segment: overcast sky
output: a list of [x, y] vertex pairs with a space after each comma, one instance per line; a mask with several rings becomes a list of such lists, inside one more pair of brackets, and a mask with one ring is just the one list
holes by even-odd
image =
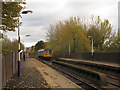
[[[108, 19], [112, 25], [114, 30], [118, 28], [118, 2], [119, 0], [84, 0], [26, 0], [27, 4], [26, 5], [26, 10], [31, 10], [34, 12], [31, 14], [22, 15], [22, 18], [19, 20], [23, 22], [21, 27], [20, 28], [21, 42], [23, 42], [24, 43], [26, 47], [30, 47], [30, 46], [34, 45], [40, 40], [46, 41], [46, 32], [48, 31], [49, 27], [50, 24], [54, 24], [61, 20], [69, 19], [69, 17], [74, 16], [78, 16], [81, 18], [88, 18], [92, 16], [90, 15], [99, 16], [103, 19]], [[17, 31], [15, 32], [7, 32], [6, 35], [13, 40], [16, 38], [17, 40]], [[29, 37], [24, 37], [28, 34], [32, 36]]]

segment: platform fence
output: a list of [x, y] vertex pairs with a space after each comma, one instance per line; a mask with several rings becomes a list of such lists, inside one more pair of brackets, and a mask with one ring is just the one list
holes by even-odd
[[[10, 79], [18, 70], [18, 53], [14, 52], [7, 54], [3, 54], [2, 57], [2, 86], [4, 86]], [[21, 60], [23, 60], [23, 53], [21, 53]]]
[[89, 60], [102, 62], [115, 63], [116, 63], [120, 64], [120, 52], [98, 52], [94, 53], [93, 58], [92, 55], [90, 52], [78, 52], [76, 53], [71, 53], [71, 55], [67, 57], [78, 59], [85, 60]]

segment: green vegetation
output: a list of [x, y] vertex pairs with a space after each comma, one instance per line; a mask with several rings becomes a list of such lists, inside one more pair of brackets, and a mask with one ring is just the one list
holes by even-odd
[[34, 57], [35, 55], [35, 46], [31, 46], [31, 50], [29, 51], [29, 55]]
[[45, 47], [44, 41], [38, 41], [35, 46], [35, 51], [38, 51], [40, 49], [44, 49]]
[[40, 49], [44, 49], [46, 45], [44, 41], [40, 40], [42, 41], [38, 41], [35, 46], [33, 46], [31, 47], [31, 51], [29, 52], [31, 56], [36, 56], [37, 58], [37, 51]]
[[98, 17], [94, 18], [96, 17], [93, 18], [92, 16], [92, 21], [91, 19], [92, 25], [91, 23], [87, 31], [87, 35], [93, 37], [95, 50], [98, 51], [104, 51], [104, 47], [107, 39], [108, 40], [109, 39], [111, 34], [113, 33], [111, 33], [112, 31], [112, 27], [108, 20], [106, 18], [102, 23], [102, 21], [98, 15]]
[[89, 20], [87, 19], [81, 19], [78, 17], [72, 17], [68, 20], [61, 21], [55, 25], [50, 25], [50, 28], [48, 32], [47, 31], [47, 35], [48, 43], [47, 48], [54, 50], [54, 54], [56, 57], [60, 57], [60, 56], [64, 57], [64, 56], [68, 55], [69, 51], [69, 44], [71, 48], [71, 53], [82, 52], [90, 52], [91, 50], [91, 39], [87, 37], [90, 36], [93, 38], [94, 46], [94, 51], [97, 52], [106, 51], [110, 51], [117, 52], [119, 47], [118, 46], [119, 44], [117, 43], [118, 37], [116, 33], [114, 31], [114, 35], [112, 32], [112, 25], [108, 22], [110, 21], [106, 19], [103, 21], [101, 20], [99, 16], [98, 17], [94, 17], [92, 16]]
[[[20, 4], [25, 4], [27, 3], [20, 1], [22, 2], [11, 2], [7, 1], [9, 2], [3, 1], [2, 2], [2, 11], [1, 10], [0, 12], [2, 12], [2, 25], [1, 24], [0, 28], [2, 28], [1, 30], [8, 32], [6, 31], [15, 31], [16, 28], [18, 28], [18, 22], [20, 16], [21, 18], [20, 14], [20, 11], [25, 8], [23, 5]], [[3, 38], [2, 43], [2, 50], [3, 54], [5, 53], [14, 52], [18, 52], [18, 40], [11, 41], [6, 35], [0, 33], [0, 38]], [[21, 50], [24, 50], [24, 46], [21, 42]], [[21, 26], [21, 21], [20, 24]]]
[[18, 19], [19, 21], [18, 17], [22, 17], [20, 15], [20, 11], [26, 7], [24, 7], [19, 4], [24, 4], [26, 3], [18, 2], [2, 2], [2, 30], [7, 31], [15, 31], [15, 28], [19, 27], [18, 26]]
[[[3, 39], [2, 42], [2, 52], [3, 54], [11, 52], [18, 52], [18, 40], [14, 39], [16, 40], [12, 41], [8, 38], [7, 37]], [[21, 43], [21, 48], [20, 46], [21, 50], [24, 50], [24, 44]]]

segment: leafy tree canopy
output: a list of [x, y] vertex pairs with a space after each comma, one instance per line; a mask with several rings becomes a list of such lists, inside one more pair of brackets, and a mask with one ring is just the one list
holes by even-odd
[[35, 46], [35, 51], [38, 51], [40, 49], [44, 49], [45, 47], [44, 41], [38, 41]]
[[[2, 51], [3, 53], [14, 52], [18, 52], [18, 40], [14, 39], [16, 40], [11, 41], [9, 38], [5, 37], [2, 41]], [[19, 43], [22, 44], [20, 46], [21, 50], [24, 50], [24, 44], [23, 43]]]
[[2, 30], [7, 31], [15, 31], [15, 28], [18, 27], [18, 17], [20, 17], [20, 11], [26, 7], [24, 7], [20, 4], [24, 4], [26, 3], [18, 2], [4, 2], [3, 0], [2, 5]]
[[112, 26], [106, 18], [104, 21], [101, 20], [99, 16], [97, 17], [92, 17], [92, 21], [91, 19], [92, 24], [90, 24], [89, 29], [87, 31], [87, 35], [92, 37], [94, 41], [94, 46], [96, 49], [100, 49], [100, 51], [103, 51], [104, 47], [104, 44], [107, 39], [109, 39], [109, 38], [112, 33], [111, 34], [112, 30]]
[[113, 34], [115, 32], [112, 29], [112, 25], [110, 24], [108, 19], [101, 20], [99, 16], [96, 17], [92, 16], [91, 18], [87, 19], [81, 19], [78, 17], [71, 17], [70, 19], [62, 21], [60, 21], [56, 24], [54, 25], [50, 25], [50, 28], [48, 32], [47, 33], [47, 37], [48, 41], [47, 48], [53, 49], [54, 51], [54, 55], [59, 56], [67, 56], [65, 55], [69, 53], [69, 45], [70, 47], [70, 51], [74, 53], [77, 52], [90, 52], [91, 50], [91, 38], [87, 37], [90, 36], [93, 38], [94, 45], [93, 46], [95, 52], [98, 51], [98, 52], [103, 51], [114, 51], [119, 50], [119, 46], [120, 46], [118, 42], [119, 37], [118, 37], [117, 33]]
[[83, 23], [81, 22], [79, 17], [71, 17], [69, 20], [61, 21], [54, 26], [51, 25], [50, 29], [47, 34], [48, 39], [49, 43], [48, 44], [48, 48], [49, 48], [53, 49], [55, 54], [58, 54], [58, 56], [63, 56], [67, 54], [68, 54], [69, 48], [69, 44], [71, 48], [71, 52], [73, 52], [82, 51], [80, 52], [90, 51], [90, 42], [89, 38], [86, 37], [86, 33], [84, 27], [86, 25], [81, 24]]

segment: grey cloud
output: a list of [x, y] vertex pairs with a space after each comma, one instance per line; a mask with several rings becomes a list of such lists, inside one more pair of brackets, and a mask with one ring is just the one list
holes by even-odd
[[60, 17], [59, 20], [62, 17], [80, 16], [84, 17], [85, 15], [85, 18], [88, 14], [88, 16], [93, 14], [90, 12], [94, 12], [94, 10], [95, 10], [101, 6], [111, 6], [111, 4], [113, 3], [109, 2], [107, 4], [103, 2], [98, 2], [100, 3], [96, 2], [70, 2], [66, 3], [63, 9], [62, 10], [58, 10], [56, 9], [55, 11], [55, 7], [54, 3], [47, 3], [43, 2], [45, 3], [32, 3], [33, 8], [34, 7], [33, 11], [34, 9], [34, 13], [31, 15], [30, 15], [23, 17], [23, 24], [26, 26], [35, 26], [46, 25], [54, 23], [52, 22], [56, 23], [58, 21], [56, 20], [59, 16]]
[[[22, 28], [21, 35], [21, 39], [26, 43], [31, 43], [29, 42], [34, 43], [35, 43], [40, 40], [42, 39], [42, 40], [46, 41], [45, 36], [47, 31], [46, 28], [45, 28], [42, 26], [38, 27], [22, 27], [21, 30]], [[28, 37], [26, 37], [24, 36], [27, 34], [32, 35]]]
[[[48, 13], [47, 15], [39, 15], [37, 16], [35, 15], [36, 16], [28, 17], [27, 18], [25, 17], [25, 19], [23, 19], [24, 21], [23, 21], [23, 24], [24, 26], [41, 26], [41, 25], [46, 25], [52, 22], [52, 21], [55, 21], [55, 19], [54, 19], [54, 15], [49, 15]], [[48, 15], [48, 16], [47, 16]]]
[[[59, 20], [63, 20], [67, 19], [72, 16], [79, 16], [80, 18], [83, 17], [89, 17], [93, 14], [96, 15], [95, 11], [99, 9], [99, 8], [103, 8], [103, 9], [107, 7], [109, 8], [110, 6], [110, 9], [113, 4], [117, 5], [117, 2], [113, 3], [114, 1], [115, 0], [110, 0], [110, 2], [105, 2], [102, 0], [101, 2], [99, 1], [94, 2], [86, 0], [81, 2], [81, 0], [69, 0], [71, 1], [65, 0], [67, 2], [63, 3], [63, 5], [58, 3], [52, 2], [47, 2], [31, 3], [27, 2], [29, 3], [25, 6], [28, 8], [25, 8], [33, 11], [33, 13], [32, 14], [26, 15], [22, 15], [22, 19], [21, 20], [23, 23], [21, 27], [20, 26], [21, 36], [21, 40], [23, 40], [25, 44], [26, 45], [30, 45], [31, 42], [31, 45], [35, 44], [37, 41], [42, 40], [46, 41], [46, 37], [45, 36], [50, 24], [54, 24], [58, 22]], [[117, 28], [117, 15], [116, 11], [117, 12], [116, 8], [113, 7], [107, 14], [106, 17], [100, 16], [103, 18], [109, 19], [113, 26], [113, 27]], [[10, 38], [17, 38], [17, 32], [9, 32], [7, 33]], [[31, 36], [27, 38], [25, 36], [26, 34], [30, 34]], [[63, 2], [62, 0], [61, 2]], [[60, 6], [61, 5], [63, 6]]]

